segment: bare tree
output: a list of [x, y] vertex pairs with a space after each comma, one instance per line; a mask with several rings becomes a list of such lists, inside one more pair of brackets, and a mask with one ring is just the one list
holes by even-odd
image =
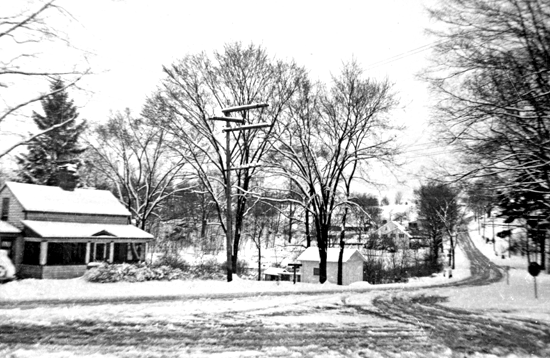
[[453, 188], [447, 184], [435, 182], [431, 182], [420, 187], [415, 192], [418, 207], [419, 221], [421, 221], [421, 228], [429, 242], [430, 252], [428, 258], [431, 264], [432, 269], [437, 269], [440, 267], [439, 254], [443, 249], [443, 243], [444, 235], [448, 234], [451, 240], [450, 245], [453, 250], [455, 246], [454, 237], [456, 234], [456, 227], [458, 223], [458, 217], [457, 194]]
[[[2, 51], [0, 58], [0, 87], [2, 102], [0, 109], [0, 125], [6, 128], [6, 121], [11, 119], [15, 120], [36, 103], [45, 99], [74, 85], [89, 69], [79, 69], [76, 65], [72, 68], [59, 67], [60, 61], [53, 61], [48, 56], [58, 54], [60, 47], [70, 47], [66, 36], [52, 25], [55, 20], [70, 20], [71, 16], [62, 8], [55, 4], [55, 0], [49, 1], [22, 1], [3, 3], [3, 10], [0, 16], [0, 47]], [[1, 149], [0, 154], [0, 159], [19, 146], [24, 145], [49, 132], [62, 127], [75, 118], [70, 118], [65, 121], [40, 130]], [[52, 80], [56, 78], [63, 78], [64, 82], [63, 88], [56, 88], [44, 93], [32, 93], [41, 79]]]
[[440, 97], [434, 122], [438, 127], [442, 138], [460, 149], [461, 161], [465, 166], [453, 172], [455, 178], [489, 177], [493, 179], [492, 191], [507, 192], [509, 196], [519, 192], [535, 194], [546, 213], [550, 217], [550, 164], [550, 70], [548, 62], [550, 55], [550, 2], [540, 0], [513, 0], [491, 1], [467, 0], [447, 0], [431, 11], [432, 16], [445, 25], [442, 30], [432, 32], [440, 39], [435, 48], [434, 65], [426, 75], [433, 89]]
[[362, 77], [362, 71], [356, 63], [345, 65], [339, 77], [334, 77], [330, 88], [327, 92], [321, 85], [303, 81], [297, 97], [294, 101], [289, 121], [282, 130], [282, 136], [274, 138], [272, 154], [269, 159], [271, 171], [292, 181], [295, 189], [306, 200], [297, 203], [311, 212], [315, 226], [320, 257], [320, 283], [326, 282], [326, 264], [328, 240], [328, 234], [335, 208], [349, 202], [339, 199], [345, 178], [350, 183], [354, 182], [355, 166], [373, 160], [390, 161], [395, 152], [388, 131], [392, 129], [385, 115], [396, 103], [391, 93], [391, 85], [387, 82], [379, 83]]
[[281, 120], [301, 78], [305, 71], [295, 64], [269, 58], [265, 49], [254, 45], [246, 46], [236, 43], [227, 45], [222, 52], [214, 52], [213, 57], [203, 53], [185, 56], [182, 60], [164, 68], [165, 77], [158, 92], [150, 98], [143, 114], [169, 132], [174, 149], [185, 151], [196, 176], [210, 195], [217, 211], [219, 220], [225, 232], [226, 189], [227, 185], [226, 151], [230, 152], [232, 168], [238, 168], [230, 173], [234, 181], [231, 186], [237, 189], [234, 198], [234, 229], [231, 267], [236, 268], [244, 216], [248, 206], [247, 202], [255, 190], [252, 179], [259, 174], [259, 167], [242, 167], [250, 163], [261, 161], [268, 148], [269, 138], [278, 135], [277, 127], [240, 131], [233, 131], [229, 147], [225, 144], [223, 127], [210, 119], [224, 108], [261, 102], [268, 103], [269, 107], [262, 110], [235, 114], [245, 119], [245, 125], [262, 122], [275, 123]]
[[164, 129], [147, 124], [145, 120], [133, 117], [127, 109], [126, 112], [113, 115], [106, 124], [97, 126], [94, 132], [94, 136], [88, 139], [88, 143], [95, 160], [89, 163], [92, 167], [109, 179], [118, 197], [126, 206], [135, 220], [138, 227], [145, 229], [150, 218], [159, 208], [165, 200], [176, 193], [189, 190], [189, 186], [180, 186], [186, 179], [184, 168], [187, 158], [179, 156], [175, 157], [166, 142], [166, 134]]

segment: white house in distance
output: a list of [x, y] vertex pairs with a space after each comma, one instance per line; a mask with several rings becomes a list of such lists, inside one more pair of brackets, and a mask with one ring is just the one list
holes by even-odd
[[391, 238], [393, 241], [397, 249], [408, 249], [410, 246], [410, 241], [412, 237], [406, 230], [405, 227], [394, 221], [389, 221], [378, 229], [377, 233], [380, 238]]
[[[354, 282], [363, 281], [363, 264], [367, 259], [356, 249], [349, 249], [344, 249], [343, 258], [343, 270], [342, 281], [343, 285], [348, 285]], [[300, 261], [302, 265], [301, 270], [301, 281], [307, 283], [319, 283], [319, 269], [320, 259], [318, 247], [308, 247], [303, 253], [298, 256], [297, 261]], [[340, 248], [327, 248], [327, 281], [331, 283], [337, 283], [338, 263]]]
[[142, 261], [145, 257], [148, 243], [155, 238], [152, 235], [130, 224], [130, 213], [116, 198], [111, 192], [103, 190], [79, 189], [72, 186], [59, 187], [7, 182], [0, 190], [0, 249], [5, 250], [15, 265], [19, 278], [71, 278], [83, 275], [87, 268], [87, 264], [92, 261], [104, 261], [114, 263]]

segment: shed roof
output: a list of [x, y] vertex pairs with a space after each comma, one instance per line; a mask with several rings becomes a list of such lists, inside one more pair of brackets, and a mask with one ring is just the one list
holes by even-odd
[[30, 220], [22, 220], [23, 225], [31, 230], [41, 237], [46, 238], [74, 238], [113, 237], [119, 238], [140, 239], [153, 239], [154, 236], [132, 225], [100, 224], [79, 223], [59, 222], [34, 221]]
[[[320, 260], [319, 251], [318, 247], [308, 247], [297, 259], [297, 261], [312, 261], [319, 262]], [[356, 249], [344, 249], [343, 258], [343, 262], [349, 261], [352, 257], [356, 256], [363, 261], [366, 261], [365, 257]], [[340, 250], [339, 248], [327, 248], [327, 262], [338, 262]]]
[[12, 225], [5, 221], [0, 221], [0, 234], [18, 234], [22, 231]]
[[76, 189], [73, 191], [68, 191], [64, 190], [59, 187], [8, 182], [4, 185], [13, 193], [25, 211], [65, 213], [100, 215], [123, 216], [130, 216], [130, 213], [111, 192], [105, 190], [83, 189]]

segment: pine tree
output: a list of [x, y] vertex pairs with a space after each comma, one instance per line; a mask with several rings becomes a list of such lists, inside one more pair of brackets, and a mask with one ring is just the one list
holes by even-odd
[[28, 144], [28, 153], [17, 158], [19, 166], [18, 177], [21, 182], [48, 185], [57, 185], [57, 173], [59, 164], [70, 162], [74, 164], [77, 160], [79, 155], [84, 152], [85, 148], [79, 145], [78, 141], [80, 136], [87, 126], [85, 121], [76, 122], [78, 114], [73, 102], [69, 97], [62, 79], [56, 79], [51, 82], [50, 87], [52, 94], [41, 101], [44, 115], [34, 112], [32, 118], [40, 130], [44, 130], [53, 126], [74, 119], [68, 123], [37, 138]]

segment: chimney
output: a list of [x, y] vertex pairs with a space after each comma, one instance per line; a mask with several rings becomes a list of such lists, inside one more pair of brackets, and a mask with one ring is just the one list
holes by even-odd
[[78, 183], [78, 178], [79, 178], [75, 164], [68, 163], [60, 165], [59, 164], [57, 176], [58, 186], [64, 190], [69, 191], [74, 191]]

